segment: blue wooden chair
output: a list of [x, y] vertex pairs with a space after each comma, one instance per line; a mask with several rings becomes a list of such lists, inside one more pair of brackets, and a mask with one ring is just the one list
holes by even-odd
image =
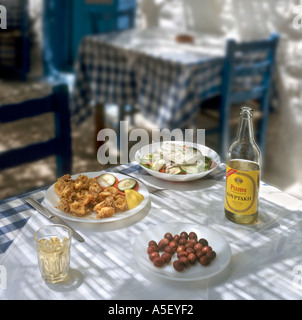
[[[57, 170], [57, 177], [63, 176], [64, 174], [71, 173], [72, 167], [72, 158], [71, 135], [69, 103], [69, 95], [67, 86], [63, 85], [58, 85], [53, 88], [53, 92], [49, 96], [39, 99], [31, 100], [16, 104], [4, 105], [0, 106], [0, 123], [8, 123], [22, 119], [36, 116], [50, 112], [54, 114], [55, 128], [55, 137], [49, 140], [40, 142], [16, 149], [10, 150], [0, 153], [0, 170], [2, 170], [38, 160], [54, 155], [56, 156]], [[40, 130], [43, 130], [42, 125]]]
[[106, 33], [107, 32], [127, 30], [135, 27], [135, 12], [136, 14], [135, 8], [131, 8], [120, 12], [101, 12], [93, 11], [89, 12], [91, 24], [91, 28], [92, 34]]
[[[270, 105], [270, 96], [272, 87], [277, 48], [279, 38], [278, 34], [273, 34], [268, 38], [270, 39], [238, 43], [233, 40], [229, 40], [227, 44], [226, 58], [223, 73], [223, 78], [221, 100], [219, 111], [219, 127], [206, 131], [206, 135], [219, 132], [219, 152], [222, 158], [226, 157], [227, 150], [231, 143], [230, 131], [231, 109], [233, 105], [243, 104], [252, 101], [256, 101], [259, 105], [259, 120], [258, 129], [255, 133], [258, 144], [264, 157], [265, 151], [267, 127]], [[234, 116], [239, 117], [239, 113]]]

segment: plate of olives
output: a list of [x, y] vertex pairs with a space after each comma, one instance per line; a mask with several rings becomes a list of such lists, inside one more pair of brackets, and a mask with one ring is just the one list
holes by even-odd
[[134, 240], [133, 245], [133, 252], [136, 262], [147, 271], [160, 277], [167, 279], [181, 281], [195, 281], [208, 279], [222, 272], [230, 263], [232, 254], [230, 245], [220, 233], [208, 227], [191, 223], [172, 222], [153, 226], [139, 234]]

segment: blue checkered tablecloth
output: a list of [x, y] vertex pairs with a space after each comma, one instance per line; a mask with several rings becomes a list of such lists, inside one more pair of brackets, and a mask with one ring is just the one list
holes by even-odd
[[84, 120], [91, 114], [93, 103], [115, 103], [120, 105], [137, 104], [142, 114], [159, 128], [179, 128], [183, 129], [192, 127], [201, 101], [219, 94], [221, 85], [221, 75], [223, 64], [224, 42], [220, 41], [221, 49], [214, 52], [210, 45], [206, 44], [185, 45], [176, 43], [172, 34], [167, 35], [156, 28], [156, 30], [140, 31], [134, 30], [106, 35], [87, 36], [82, 41], [79, 50], [76, 66], [76, 78], [72, 111], [74, 122], [79, 123]]
[[18, 196], [8, 199], [0, 201], [0, 255], [6, 252], [17, 238], [24, 228], [31, 217], [31, 207], [24, 201], [30, 196], [34, 196], [39, 202], [43, 199], [45, 194], [45, 190], [38, 190], [33, 192]]

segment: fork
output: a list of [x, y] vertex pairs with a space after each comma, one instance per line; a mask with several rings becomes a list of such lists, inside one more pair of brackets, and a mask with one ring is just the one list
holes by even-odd
[[144, 184], [146, 187], [149, 193], [157, 196], [163, 198], [165, 197], [165, 199], [168, 195], [163, 192], [168, 189], [162, 188], [162, 189], [148, 185], [144, 182], [135, 176], [133, 175], [122, 172], [114, 168], [111, 170], [116, 173], [122, 174], [132, 178]]

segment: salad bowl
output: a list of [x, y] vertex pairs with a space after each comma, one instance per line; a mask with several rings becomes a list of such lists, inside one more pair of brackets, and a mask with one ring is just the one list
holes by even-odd
[[[143, 147], [136, 152], [135, 159], [143, 169], [151, 175], [157, 178], [168, 181], [191, 181], [200, 179], [206, 176], [217, 168], [221, 161], [220, 157], [214, 150], [202, 145], [189, 142], [179, 141], [170, 141], [166, 142], [153, 143]], [[184, 152], [181, 152], [182, 147], [185, 150], [189, 150], [188, 155]], [[171, 161], [171, 153], [173, 154], [175, 162]], [[165, 147], [170, 145], [172, 152]]]

